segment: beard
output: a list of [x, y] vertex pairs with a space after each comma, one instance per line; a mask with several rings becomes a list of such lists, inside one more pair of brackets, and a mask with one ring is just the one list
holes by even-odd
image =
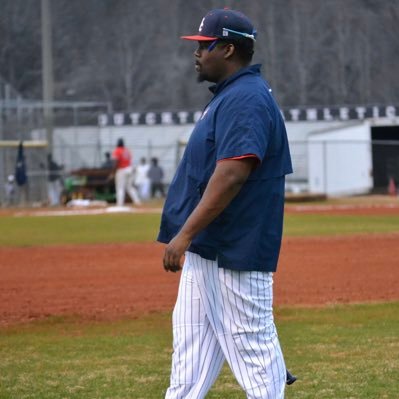
[[204, 82], [205, 81], [212, 83], [217, 83], [217, 79], [214, 78], [206, 74], [202, 73], [198, 73], [197, 78], [197, 82], [200, 83]]
[[200, 83], [201, 83], [208, 80], [206, 76], [204, 74], [200, 73], [197, 76], [197, 82]]

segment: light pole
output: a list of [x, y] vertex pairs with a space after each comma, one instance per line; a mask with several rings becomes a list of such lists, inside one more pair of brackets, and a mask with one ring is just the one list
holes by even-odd
[[53, 149], [53, 89], [54, 85], [53, 70], [52, 44], [51, 31], [51, 19], [50, 0], [41, 0], [41, 17], [42, 49], [42, 78], [43, 100], [43, 113], [49, 152], [52, 153]]

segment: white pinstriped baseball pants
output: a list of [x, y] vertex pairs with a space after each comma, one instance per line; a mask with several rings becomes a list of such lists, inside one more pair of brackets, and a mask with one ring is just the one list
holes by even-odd
[[128, 194], [135, 205], [140, 205], [141, 203], [136, 189], [133, 185], [133, 170], [132, 166], [127, 166], [129, 167], [121, 168], [117, 169], [115, 176], [116, 198], [117, 206], [123, 206], [125, 202], [125, 190]]
[[273, 281], [272, 273], [258, 272], [240, 272], [219, 268], [216, 261], [210, 261], [187, 251], [180, 282], [177, 300], [173, 313], [173, 351], [170, 384], [164, 399], [199, 399], [204, 398], [219, 374], [226, 359], [233, 373], [249, 399], [284, 399], [286, 369], [274, 322], [272, 310], [273, 293], [272, 289]]

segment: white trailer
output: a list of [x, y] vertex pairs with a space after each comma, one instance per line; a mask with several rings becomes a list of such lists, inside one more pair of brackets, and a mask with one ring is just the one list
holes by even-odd
[[325, 129], [313, 132], [309, 134], [307, 143], [308, 149], [308, 176], [309, 192], [314, 193], [322, 193], [331, 196], [335, 196], [361, 194], [369, 193], [373, 187], [372, 168], [371, 127], [369, 121], [365, 121], [345, 124], [331, 129]]

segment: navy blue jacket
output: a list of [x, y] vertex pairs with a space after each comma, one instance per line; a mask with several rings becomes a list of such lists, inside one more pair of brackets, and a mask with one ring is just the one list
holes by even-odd
[[238, 194], [220, 215], [193, 239], [189, 250], [207, 259], [218, 260], [219, 267], [237, 270], [276, 271], [282, 236], [285, 182], [285, 175], [292, 172], [291, 160], [285, 126], [279, 109], [272, 96], [270, 88], [260, 75], [260, 65], [253, 65], [238, 72], [223, 82], [211, 88], [214, 94], [213, 98], [205, 108], [191, 135], [184, 154], [169, 189], [163, 212], [158, 240], [166, 244], [176, 235], [199, 202], [218, 161], [252, 154], [258, 158], [259, 164], [249, 177]]

